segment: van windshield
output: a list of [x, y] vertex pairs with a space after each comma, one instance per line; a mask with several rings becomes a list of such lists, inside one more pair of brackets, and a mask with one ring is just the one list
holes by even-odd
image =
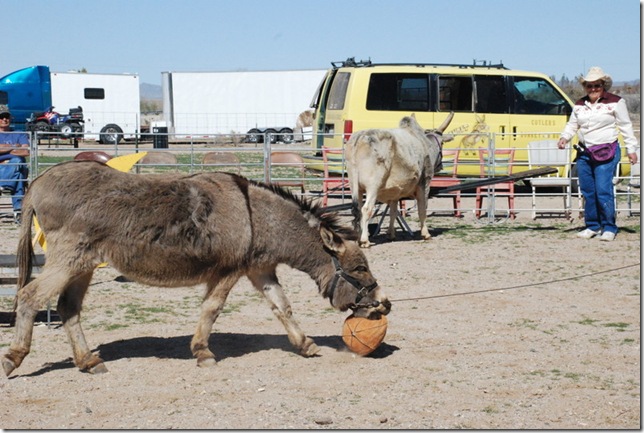
[[524, 77], [514, 77], [514, 89], [515, 109], [517, 114], [550, 114], [557, 115], [563, 113], [568, 104], [562, 95], [546, 81], [540, 78]]
[[367, 110], [382, 111], [429, 111], [429, 105], [430, 95], [429, 88], [429, 74], [376, 73], [370, 76], [366, 105]]

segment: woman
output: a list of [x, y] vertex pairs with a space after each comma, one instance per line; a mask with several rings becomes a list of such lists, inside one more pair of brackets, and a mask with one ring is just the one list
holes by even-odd
[[[612, 79], [599, 67], [591, 67], [586, 76], [580, 79], [581, 84], [585, 88], [587, 95], [576, 102], [569, 120], [558, 142], [559, 149], [564, 149], [567, 144], [577, 133], [581, 150], [578, 154], [576, 162], [580, 190], [585, 200], [584, 216], [586, 228], [576, 235], [587, 240], [599, 234], [602, 241], [613, 241], [617, 233], [615, 202], [613, 180], [621, 155], [621, 150], [617, 139], [619, 130], [622, 134], [631, 165], [637, 163], [637, 152], [639, 144], [634, 134], [632, 125], [624, 99], [608, 92], [612, 84]], [[597, 150], [605, 143], [609, 149], [605, 152], [609, 158], [604, 161], [595, 160], [590, 153]], [[610, 154], [614, 148], [614, 157]]]

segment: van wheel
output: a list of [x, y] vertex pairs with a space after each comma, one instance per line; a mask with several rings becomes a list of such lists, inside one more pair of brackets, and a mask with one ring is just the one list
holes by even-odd
[[100, 134], [100, 138], [99, 142], [103, 144], [118, 145], [121, 140], [122, 140], [123, 136], [123, 131], [118, 125], [114, 124], [108, 124], [101, 129]]

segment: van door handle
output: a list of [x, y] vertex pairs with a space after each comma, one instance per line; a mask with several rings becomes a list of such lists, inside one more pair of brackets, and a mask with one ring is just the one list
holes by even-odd
[[501, 134], [505, 134], [505, 127], [506, 126], [502, 125], [500, 127], [500, 132]]
[[513, 140], [515, 140], [516, 142], [517, 136], [517, 127], [515, 126], [511, 129], [513, 129]]

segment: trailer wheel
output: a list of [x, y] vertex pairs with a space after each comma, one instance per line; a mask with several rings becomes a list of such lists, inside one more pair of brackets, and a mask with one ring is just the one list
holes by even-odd
[[122, 140], [123, 136], [123, 131], [118, 125], [114, 124], [108, 124], [101, 129], [100, 134], [100, 138], [99, 142], [103, 144], [118, 145], [121, 140]]
[[251, 129], [247, 132], [246, 142], [253, 143], [257, 143], [261, 142], [261, 134], [258, 129], [255, 128]]
[[[264, 132], [266, 139], [267, 137], [270, 144], [272, 144], [276, 143], [277, 139], [276, 133], [278, 132], [274, 129], [268, 129]], [[265, 142], [268, 140], [264, 140]]]
[[279, 131], [281, 140], [283, 143], [288, 144], [292, 143], [294, 140], [293, 130], [289, 128], [284, 128]]

